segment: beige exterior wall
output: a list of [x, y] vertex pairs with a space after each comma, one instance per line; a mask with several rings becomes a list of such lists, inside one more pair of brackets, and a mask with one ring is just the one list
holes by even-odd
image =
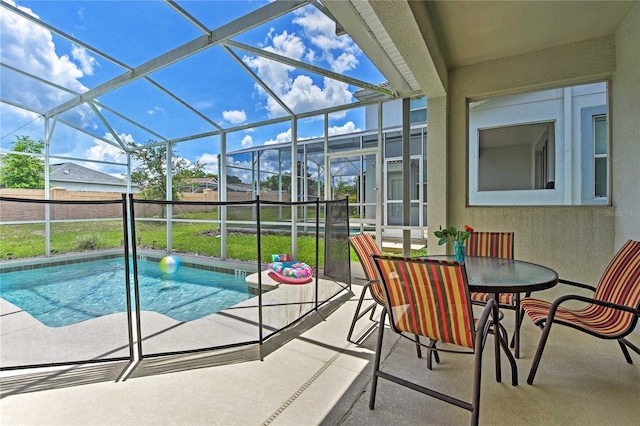
[[[447, 197], [446, 214], [448, 225], [470, 225], [479, 230], [495, 230], [514, 231], [516, 235], [515, 251], [517, 258], [547, 265], [557, 270], [561, 277], [572, 280], [595, 283], [619, 246], [629, 238], [640, 239], [640, 218], [637, 213], [640, 209], [639, 173], [637, 168], [639, 136], [638, 127], [638, 51], [637, 47], [639, 22], [637, 5], [616, 35], [491, 61], [449, 71], [449, 99], [447, 139]], [[612, 165], [613, 175], [612, 206], [468, 207], [467, 202], [468, 171], [467, 99], [472, 98], [595, 81], [611, 77], [612, 85]], [[621, 209], [635, 213], [635, 217], [620, 217], [618, 213]], [[626, 58], [616, 67], [616, 60], [620, 55]], [[439, 224], [429, 221], [432, 229]], [[439, 160], [430, 156], [430, 162]], [[434, 130], [430, 122], [430, 133]]]
[[640, 5], [638, 2], [616, 33], [616, 68], [613, 78], [612, 114], [613, 120], [612, 138], [614, 145], [612, 156], [614, 166], [612, 170], [614, 186], [613, 191], [615, 221], [615, 246], [619, 247], [629, 238], [640, 241], [640, 106]]

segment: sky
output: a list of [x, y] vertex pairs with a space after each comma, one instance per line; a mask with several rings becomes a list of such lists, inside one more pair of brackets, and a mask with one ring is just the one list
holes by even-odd
[[[0, 150], [8, 151], [18, 135], [27, 135], [36, 140], [44, 139], [44, 120], [37, 114], [17, 107], [13, 104], [44, 111], [125, 73], [127, 67], [135, 67], [201, 36], [203, 32], [161, 0], [131, 1], [27, 1], [1, 0], [63, 31], [80, 42], [73, 42], [27, 20], [3, 7], [0, 12], [0, 98], [10, 102], [0, 102]], [[96, 163], [75, 162], [111, 174], [124, 173], [126, 169], [112, 164], [127, 161], [121, 149], [104, 141], [115, 141], [110, 129], [124, 142], [141, 144], [214, 131], [217, 125], [227, 128], [284, 116], [283, 110], [221, 46], [217, 45], [149, 74], [150, 80], [140, 79], [100, 96], [95, 110], [85, 104], [62, 113], [52, 132], [51, 155], [75, 160], [90, 159]], [[335, 36], [335, 23], [309, 5], [233, 37], [234, 41], [262, 49], [373, 84], [382, 83], [384, 79], [348, 35]], [[233, 53], [295, 112], [304, 112], [357, 101], [353, 95], [359, 88], [233, 48]], [[183, 1], [176, 2], [211, 31], [269, 3], [264, 1]], [[227, 151], [290, 141], [291, 121], [228, 133]], [[218, 173], [219, 136], [211, 136], [175, 145], [176, 154], [192, 162], [200, 161], [208, 172]], [[329, 121], [329, 135], [364, 130], [364, 110], [360, 109], [332, 114]], [[320, 117], [301, 120], [298, 126], [298, 139], [323, 136], [323, 123]], [[174, 99], [158, 88], [164, 88], [180, 99]], [[38, 78], [55, 82], [55, 86], [45, 85]], [[92, 134], [88, 136], [72, 127], [80, 127]], [[16, 69], [37, 77], [33, 79], [20, 74]], [[143, 128], [133, 125], [124, 116], [141, 124]], [[53, 157], [52, 163], [66, 161]], [[189, 105], [198, 112], [190, 111], [184, 104]]]

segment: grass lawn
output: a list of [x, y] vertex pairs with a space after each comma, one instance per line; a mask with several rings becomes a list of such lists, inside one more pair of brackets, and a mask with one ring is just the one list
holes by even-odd
[[[51, 252], [56, 254], [122, 247], [124, 239], [121, 219], [76, 222], [51, 223]], [[177, 211], [173, 218], [186, 221], [174, 222], [172, 229], [172, 247], [175, 252], [220, 258], [221, 254], [221, 241], [217, 224], [198, 220], [216, 220], [219, 216], [217, 211], [194, 213]], [[41, 256], [45, 256], [45, 224], [25, 224], [23, 225], [0, 225], [0, 259], [15, 259]], [[230, 229], [227, 238], [227, 258], [244, 261], [255, 261], [257, 257], [257, 240], [255, 229], [249, 225], [229, 224]], [[135, 225], [138, 248], [167, 249], [166, 224], [158, 221], [137, 220]], [[291, 253], [291, 240], [289, 234], [282, 232], [261, 232], [261, 249], [263, 262], [269, 262], [272, 254], [281, 253]], [[300, 233], [298, 237], [298, 255], [296, 259], [315, 267], [316, 240], [314, 235]], [[291, 209], [274, 208], [266, 207], [261, 213], [262, 222], [278, 223], [282, 222], [285, 226]], [[238, 208], [228, 220], [251, 220], [251, 210]], [[324, 266], [324, 240], [321, 236], [318, 242], [319, 266]], [[426, 255], [426, 250], [413, 251], [412, 256]], [[350, 249], [351, 261], [358, 261], [354, 251]], [[315, 218], [313, 209], [307, 214], [307, 219]], [[241, 232], [241, 225], [249, 228], [247, 232]]]
[[[111, 221], [100, 221], [57, 223], [51, 223], [51, 251], [58, 254], [122, 247], [123, 242], [122, 222], [117, 220]], [[0, 225], [0, 259], [37, 257], [45, 255], [45, 224], [27, 224], [23, 225]], [[214, 257], [220, 257], [220, 247], [221, 239], [217, 234], [217, 226], [211, 223], [187, 222], [173, 223], [172, 241], [174, 250], [179, 253], [192, 254]], [[231, 232], [227, 238], [227, 258], [246, 261], [255, 261], [257, 257], [257, 238], [255, 233]], [[161, 222], [136, 221], [136, 233], [139, 248], [153, 248], [161, 250], [167, 248], [166, 225]], [[284, 233], [272, 234], [263, 234], [261, 240], [263, 261], [269, 261], [273, 253], [291, 253], [290, 235]], [[315, 237], [308, 235], [298, 235], [298, 259], [315, 267]], [[324, 265], [324, 238], [319, 239], [319, 258], [320, 266]]]

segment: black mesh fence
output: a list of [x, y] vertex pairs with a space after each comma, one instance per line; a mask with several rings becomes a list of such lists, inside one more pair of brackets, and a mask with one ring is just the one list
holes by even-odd
[[[349, 286], [348, 202], [269, 202], [257, 200], [237, 202], [199, 202], [138, 200], [129, 195], [129, 200], [80, 201], [30, 200], [1, 197], [2, 207], [16, 212], [12, 220], [5, 220], [4, 213], [0, 224], [1, 250], [0, 254], [2, 351], [2, 369], [111, 360], [132, 360], [135, 352], [142, 358], [205, 351], [260, 343], [314, 311]], [[288, 255], [290, 260], [279, 268], [273, 255]], [[19, 211], [26, 212], [21, 221]]]
[[[257, 289], [249, 286], [245, 277], [258, 272], [257, 221], [250, 219], [256, 216], [257, 203], [253, 201], [230, 203], [132, 200], [132, 209], [135, 220], [132, 227], [132, 234], [136, 244], [132, 247], [135, 273], [134, 285], [140, 353], [142, 357], [153, 357], [236, 346], [259, 342], [259, 311]], [[235, 213], [235, 220], [226, 219], [231, 211]], [[223, 252], [223, 240], [228, 248], [226, 256]]]
[[43, 366], [132, 359], [131, 306], [128, 292], [130, 276], [126, 254], [126, 199], [98, 201], [58, 201], [5, 198], [0, 198], [3, 213], [0, 228], [1, 249], [0, 276], [0, 327], [2, 334], [1, 369], [11, 369], [29, 366]]
[[347, 199], [342, 200], [332, 201], [326, 202], [325, 235], [325, 275], [339, 281], [350, 283], [350, 256], [349, 233], [349, 208]]

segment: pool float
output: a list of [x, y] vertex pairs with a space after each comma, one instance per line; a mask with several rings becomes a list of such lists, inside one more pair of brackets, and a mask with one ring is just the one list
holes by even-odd
[[289, 254], [285, 254], [287, 253], [283, 254], [272, 254], [272, 262], [286, 262], [291, 261]]
[[276, 262], [268, 263], [269, 276], [279, 282], [287, 284], [302, 284], [310, 282], [312, 280], [313, 272], [312, 268], [308, 265], [306, 263], [293, 261], [287, 261], [283, 262], [280, 261]]

